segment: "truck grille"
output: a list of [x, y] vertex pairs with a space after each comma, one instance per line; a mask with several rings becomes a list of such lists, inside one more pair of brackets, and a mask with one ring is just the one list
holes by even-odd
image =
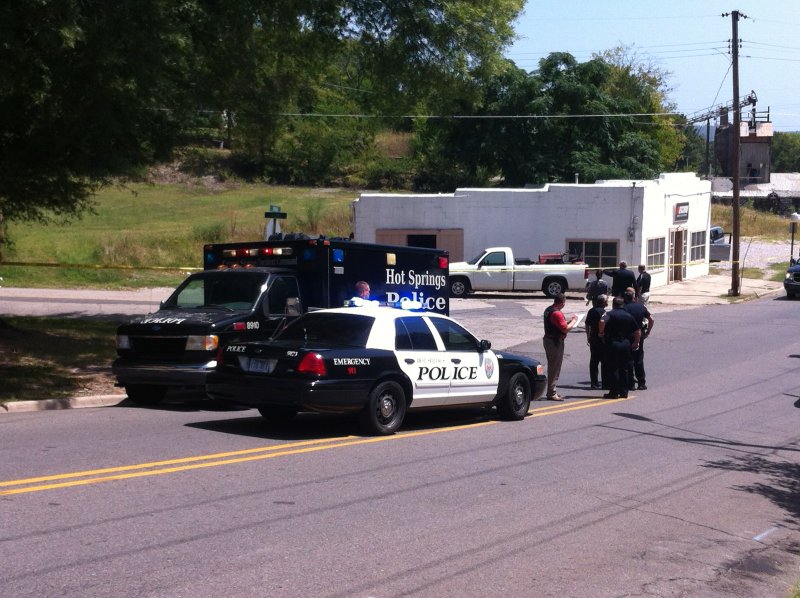
[[132, 337], [131, 341], [134, 352], [142, 355], [156, 357], [170, 357], [183, 355], [185, 352], [187, 337], [182, 336], [178, 337]]
[[791, 280], [795, 282], [800, 282], [800, 272], [794, 272], [796, 273], [792, 273], [792, 275]]

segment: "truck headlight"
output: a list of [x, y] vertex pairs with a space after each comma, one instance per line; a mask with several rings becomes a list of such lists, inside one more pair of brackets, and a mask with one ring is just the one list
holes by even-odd
[[217, 335], [208, 335], [204, 336], [198, 335], [191, 335], [187, 337], [186, 346], [186, 351], [213, 351], [217, 349], [219, 345], [219, 340]]
[[128, 335], [116, 335], [116, 348], [119, 350], [130, 350], [131, 346], [130, 339]]

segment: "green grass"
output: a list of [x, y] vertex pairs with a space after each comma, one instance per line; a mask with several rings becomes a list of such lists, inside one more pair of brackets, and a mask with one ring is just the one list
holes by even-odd
[[62, 319], [31, 317], [4, 317], [0, 322], [0, 380], [4, 381], [0, 387], [0, 402], [19, 400], [36, 400], [71, 397], [83, 394], [105, 394], [113, 390], [113, 379], [108, 368], [116, 353], [114, 344], [115, 332], [118, 322], [86, 319]]
[[[763, 212], [747, 207], [740, 207], [740, 237], [758, 237], [764, 240], [783, 241], [790, 239], [789, 222], [787, 218], [773, 214]], [[733, 207], [716, 204], [712, 204], [711, 224], [722, 226], [726, 233], [732, 232], [733, 226]]]
[[264, 215], [271, 205], [277, 205], [289, 216], [280, 224], [285, 232], [298, 231], [313, 235], [346, 236], [351, 232], [350, 202], [358, 196], [356, 191], [341, 189], [331, 190], [243, 184], [212, 190], [184, 185], [157, 185], [137, 184], [122, 188], [106, 188], [97, 195], [95, 211], [66, 224], [9, 223], [7, 234], [13, 245], [4, 252], [4, 261], [80, 265], [76, 268], [14, 266], [2, 265], [5, 286], [36, 287], [70, 287], [135, 288], [153, 286], [172, 286], [186, 275], [178, 270], [161, 271], [162, 268], [201, 267], [201, 250], [204, 243], [263, 239], [266, 222]]

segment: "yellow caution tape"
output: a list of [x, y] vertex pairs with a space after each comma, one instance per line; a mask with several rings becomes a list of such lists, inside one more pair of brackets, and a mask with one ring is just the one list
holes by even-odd
[[116, 265], [88, 264], [68, 264], [44, 262], [26, 262], [2, 261], [0, 266], [41, 267], [66, 268], [103, 269], [138, 270], [175, 271], [198, 271], [203, 268], [191, 267], [140, 266]]

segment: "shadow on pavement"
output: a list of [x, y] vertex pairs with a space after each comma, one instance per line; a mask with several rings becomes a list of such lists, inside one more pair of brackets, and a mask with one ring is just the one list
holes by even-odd
[[[253, 409], [254, 417], [189, 423], [185, 426], [221, 433], [241, 435], [265, 439], [294, 441], [331, 438], [349, 436], [369, 438], [360, 430], [356, 414], [339, 414], [301, 413], [288, 422], [272, 423], [258, 415]], [[494, 411], [486, 408], [469, 408], [424, 412], [408, 413], [398, 434], [459, 427], [467, 425], [492, 421], [495, 416]]]

